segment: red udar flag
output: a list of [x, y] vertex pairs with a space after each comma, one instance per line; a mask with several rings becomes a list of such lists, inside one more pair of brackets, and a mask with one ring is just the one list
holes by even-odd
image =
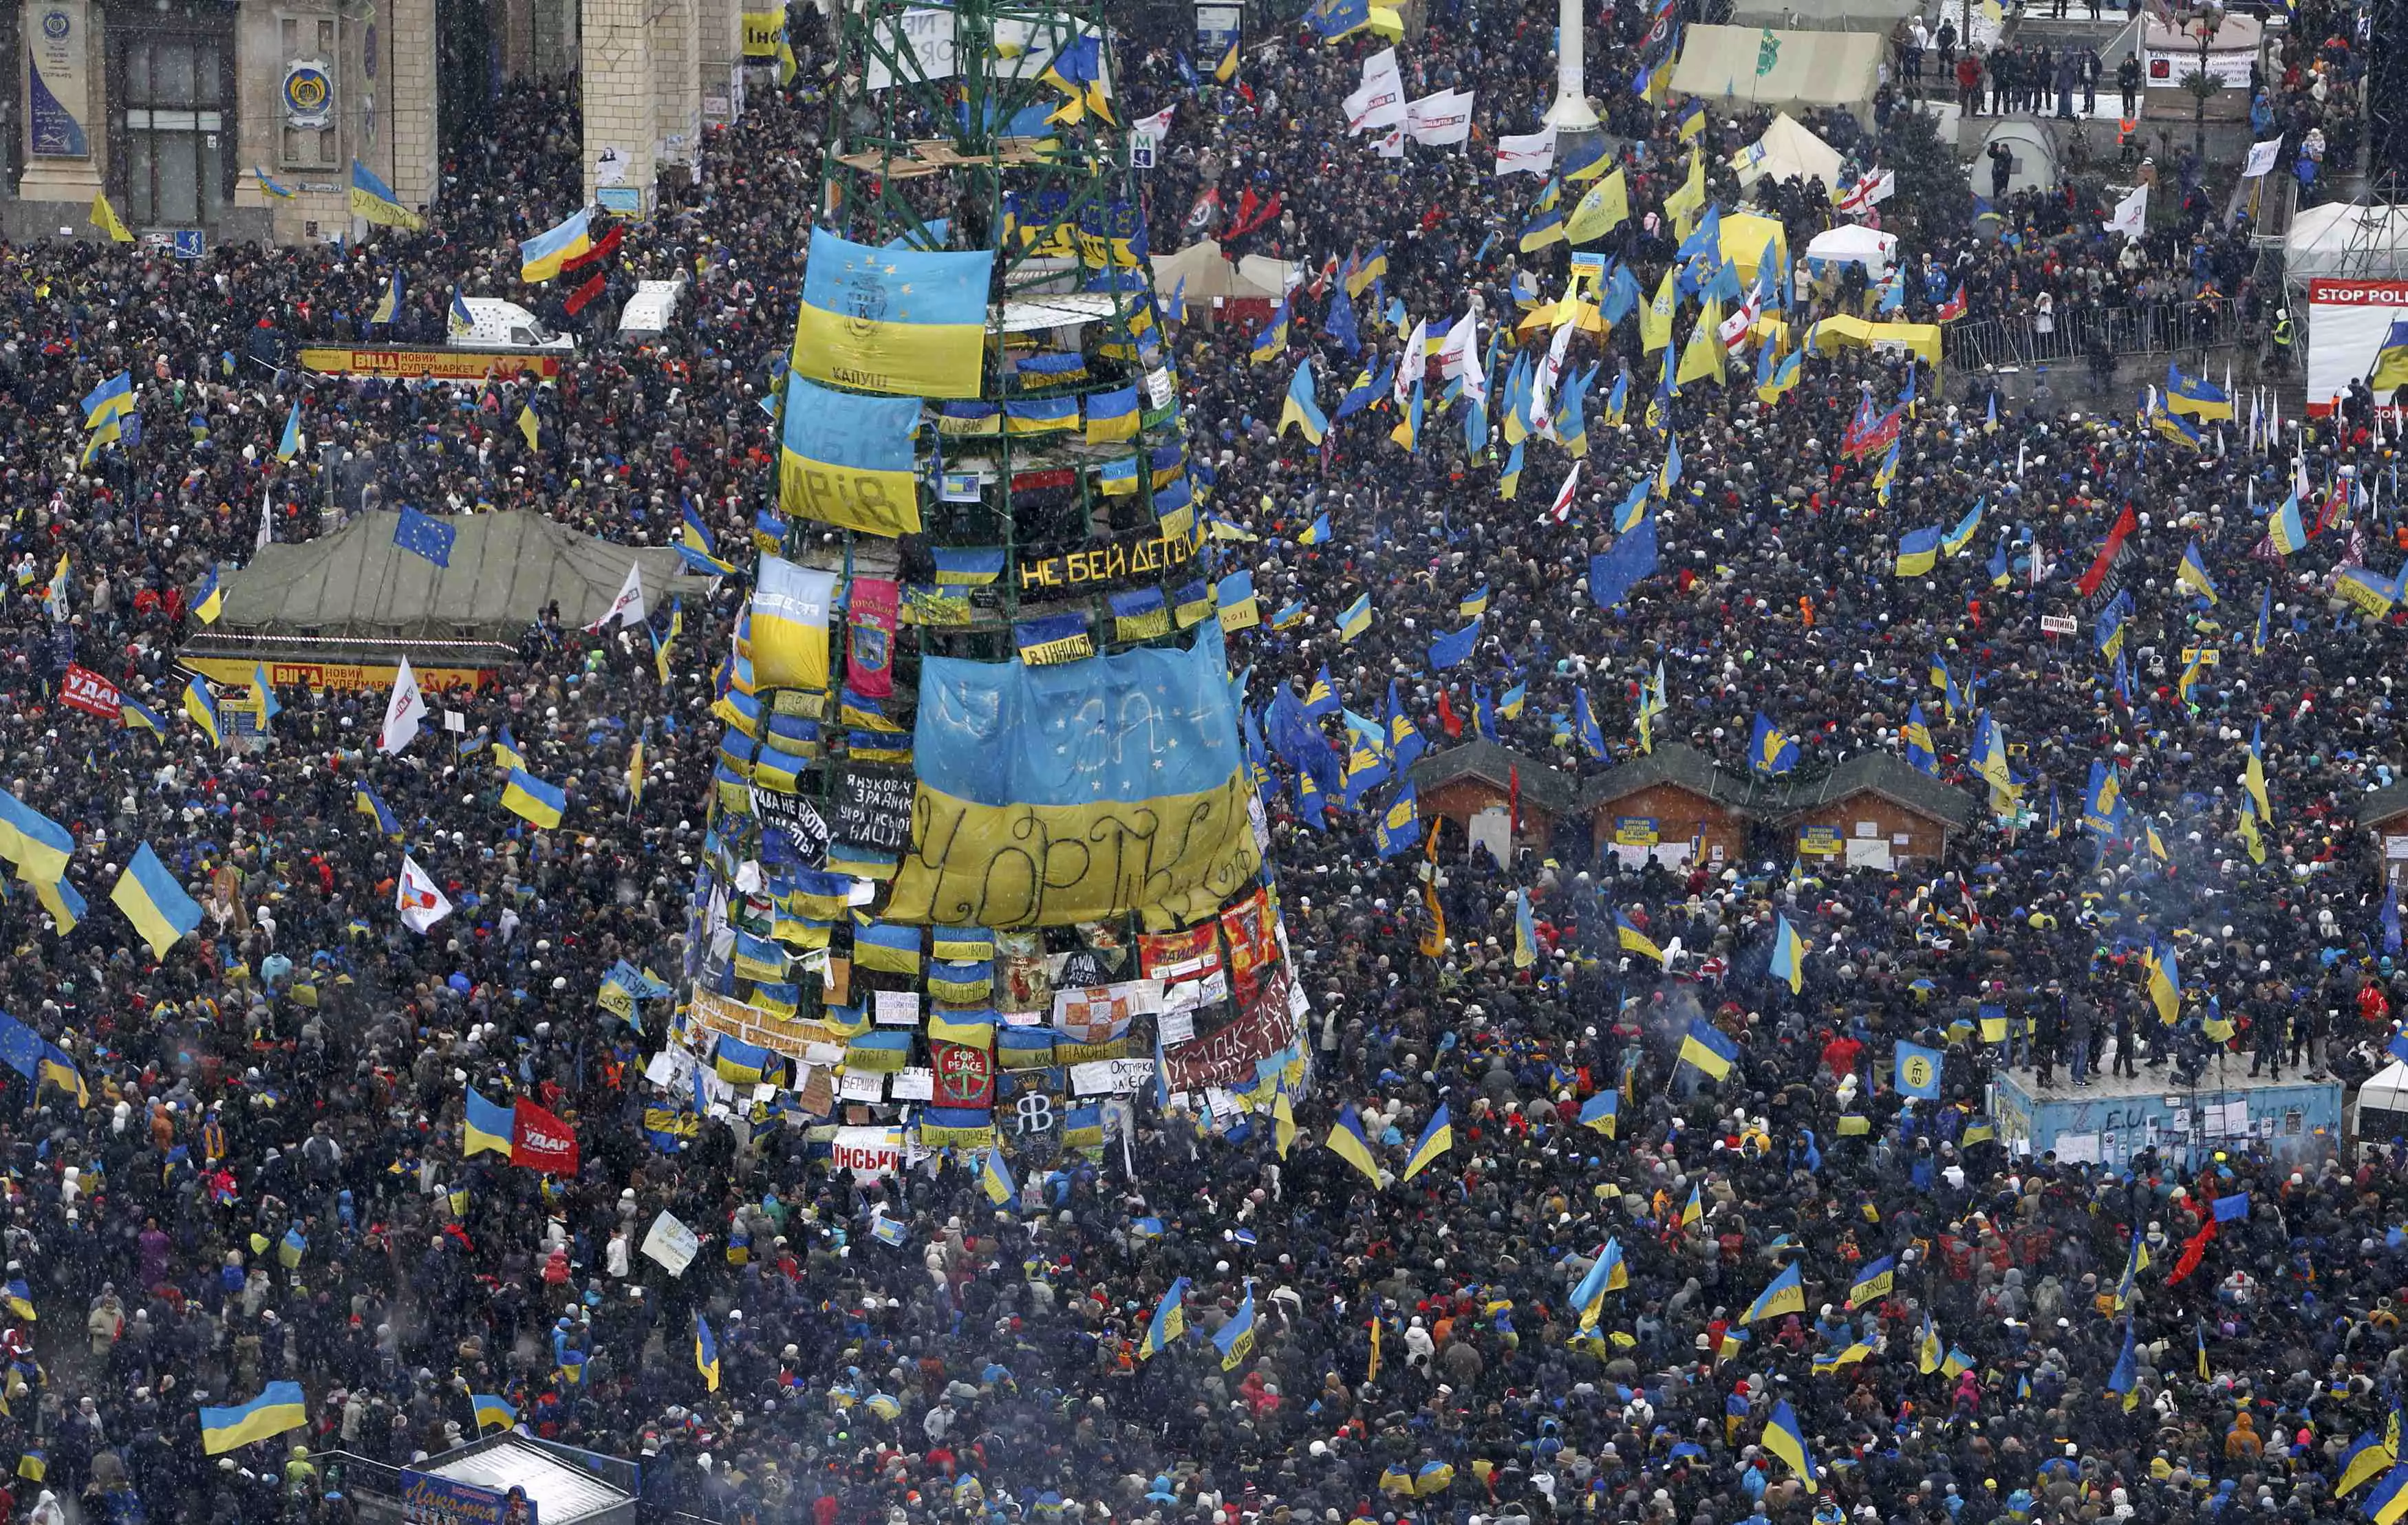
[[103, 676], [80, 665], [70, 664], [64, 677], [60, 696], [65, 704], [113, 722], [122, 717], [121, 693], [117, 687]]
[[553, 1114], [523, 1097], [515, 1102], [512, 1134], [511, 1163], [555, 1175], [574, 1176], [579, 1167], [579, 1144], [574, 1131]]

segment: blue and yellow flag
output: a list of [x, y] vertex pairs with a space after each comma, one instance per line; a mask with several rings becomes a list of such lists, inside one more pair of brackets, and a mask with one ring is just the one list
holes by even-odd
[[1255, 1301], [1250, 1282], [1243, 1300], [1236, 1314], [1212, 1337], [1214, 1345], [1221, 1354], [1223, 1370], [1233, 1370], [1243, 1362], [1253, 1350], [1255, 1343]]
[[183, 707], [188, 716], [200, 727], [213, 744], [222, 746], [222, 729], [214, 698], [205, 679], [195, 673], [188, 681], [183, 695]]
[[1783, 914], [1778, 919], [1769, 967], [1770, 976], [1786, 982], [1794, 995], [1802, 990], [1802, 964], [1807, 950], [1804, 940]]
[[2190, 416], [2203, 420], [2229, 420], [2234, 417], [2234, 407], [2223, 389], [2204, 378], [2186, 376], [2177, 363], [2170, 361], [2165, 385], [2165, 406], [2170, 412]]
[[922, 408], [918, 399], [866, 397], [822, 387], [790, 371], [781, 431], [779, 507], [783, 514], [891, 538], [920, 532], [922, 525], [913, 440]]
[[694, 1341], [695, 1366], [705, 1380], [708, 1390], [715, 1392], [721, 1386], [721, 1364], [716, 1342], [704, 1316], [697, 1312], [695, 1317]]
[[1923, 711], [1918, 701], [1911, 705], [1910, 713], [1906, 723], [1901, 729], [1901, 739], [1908, 763], [1928, 776], [1936, 776], [1938, 769], [1936, 748]]
[[511, 1153], [514, 1126], [514, 1108], [489, 1101], [472, 1088], [465, 1092], [463, 1159], [483, 1152], [498, 1153], [507, 1157]]
[[1402, 1178], [1409, 1181], [1418, 1173], [1452, 1148], [1453, 1139], [1448, 1105], [1441, 1102], [1408, 1157]]
[[1701, 1017], [1690, 1021], [1678, 1054], [1680, 1062], [1689, 1063], [1718, 1082], [1727, 1076], [1740, 1053], [1738, 1046]]
[[2303, 548], [2309, 534], [2300, 515], [2298, 493], [2295, 489], [2269, 520], [2268, 532], [2272, 548], [2278, 554], [2286, 557]]
[[1740, 1321], [1743, 1324], [1750, 1324], [1785, 1313], [1802, 1313], [1805, 1308], [1801, 1269], [1794, 1262], [1777, 1275], [1744, 1312]]
[[504, 790], [501, 803], [509, 810], [540, 828], [556, 828], [561, 821], [566, 804], [565, 790], [536, 777], [523, 769], [512, 769]]
[[156, 958], [163, 958], [168, 948], [201, 924], [201, 907], [183, 889], [146, 841], [139, 846], [121, 876], [111, 894], [112, 903], [128, 918]]
[[389, 187], [355, 158], [351, 163], [349, 202], [351, 214], [374, 225], [397, 227], [407, 231], [423, 231], [424, 220], [400, 204]]
[[1781, 775], [1792, 770], [1799, 761], [1799, 749], [1796, 739], [1779, 730], [1759, 710], [1755, 718], [1749, 750], [1751, 769], [1763, 775]]
[[[896, 878], [886, 916], [892, 920], [997, 928], [1064, 925], [1141, 907], [1184, 924], [1218, 908], [1227, 885], [1243, 882], [1260, 865], [1248, 816], [1244, 760], [1219, 628], [1208, 620], [1188, 650], [1143, 648], [1085, 661], [1034, 666], [931, 657], [923, 663], [914, 745], [916, 834]], [[1080, 712], [1142, 718], [1155, 739], [1148, 749], [1116, 748], [1100, 736], [1071, 742], [1064, 727]], [[1145, 853], [1069, 851], [1065, 844], [1152, 841]], [[1169, 818], [1184, 823], [1176, 842], [1160, 841], [1150, 823]], [[1032, 852], [1051, 867], [1033, 877], [1017, 872]]]
[[2217, 591], [2206, 567], [2195, 539], [2188, 544], [2177, 569], [2176, 579], [2177, 585], [2194, 593], [2212, 606], [2219, 602]]
[[991, 1203], [997, 1207], [1008, 1207], [1018, 1203], [1020, 1188], [1000, 1148], [989, 1147], [982, 1155], [980, 1170], [980, 1180], [982, 1188]]
[[302, 1385], [297, 1382], [282, 1381], [268, 1384], [258, 1397], [244, 1404], [228, 1407], [203, 1406], [198, 1409], [205, 1454], [215, 1456], [307, 1426], [308, 1419]]
[[1189, 1280], [1180, 1276], [1166, 1291], [1157, 1305], [1139, 1347], [1140, 1360], [1148, 1360], [1177, 1341], [1184, 1333], [1183, 1295]]
[[1909, 531], [1899, 538], [1894, 567], [1895, 575], [1903, 577], [1926, 576], [1934, 570], [1942, 545], [1942, 532], [1938, 526]]
[[480, 1429], [488, 1424], [509, 1429], [517, 1423], [517, 1409], [498, 1394], [472, 1392], [470, 1396], [475, 1421]]
[[[1297, 426], [1311, 444], [1321, 444], [1328, 427], [1328, 420], [1315, 399], [1312, 361], [1309, 354], [1299, 363], [1287, 390], [1277, 431], [1282, 436], [1291, 423]], [[1326, 515], [1320, 522], [1326, 527]]]
[[2378, 393], [2408, 384], [2408, 318], [2393, 321], [2379, 347], [2368, 380], [2371, 389]]
[[559, 275], [566, 263], [589, 251], [594, 247], [590, 233], [590, 208], [580, 208], [554, 227], [521, 242], [522, 280], [531, 284], [548, 280]]
[[1340, 634], [1342, 641], [1351, 643], [1368, 631], [1371, 620], [1372, 608], [1370, 596], [1367, 591], [1340, 614], [1338, 621]]
[[811, 379], [859, 391], [933, 398], [974, 398], [980, 396], [993, 251], [935, 252], [867, 246], [813, 229], [790, 366]]
[[1895, 1257], [1885, 1256], [1862, 1266], [1856, 1275], [1848, 1295], [1848, 1307], [1853, 1308], [1864, 1306], [1890, 1294], [1894, 1286]]
[[1354, 1105], [1350, 1102], [1343, 1105], [1326, 1142], [1330, 1150], [1367, 1176], [1375, 1188], [1380, 1184], [1380, 1171]]

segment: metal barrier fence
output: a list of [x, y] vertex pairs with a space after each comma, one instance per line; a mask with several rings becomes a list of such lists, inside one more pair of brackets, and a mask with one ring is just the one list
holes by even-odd
[[2087, 359], [2102, 340], [2106, 352], [2118, 358], [2230, 345], [2243, 337], [2243, 323], [2230, 303], [2214, 305], [2155, 303], [2128, 307], [2073, 307], [2057, 312], [2051, 331], [2042, 334], [2030, 317], [1964, 321], [1948, 325], [1945, 336], [1947, 363], [1955, 370], [2079, 363]]

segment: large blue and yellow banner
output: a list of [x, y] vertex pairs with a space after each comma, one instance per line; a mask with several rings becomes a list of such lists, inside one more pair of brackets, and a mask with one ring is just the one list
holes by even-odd
[[1032, 666], [932, 658], [924, 661], [914, 743], [918, 774], [911, 843], [894, 885], [889, 920], [996, 928], [1064, 925], [1137, 909], [1155, 927], [1188, 924], [1211, 914], [1253, 879], [1260, 862], [1248, 818], [1241, 753], [1220, 631], [1207, 623], [1191, 650], [1144, 649], [1058, 665]]
[[891, 538], [921, 530], [913, 443], [922, 406], [916, 398], [873, 398], [833, 391], [788, 372], [780, 462], [780, 507], [787, 514]]
[[979, 396], [992, 251], [930, 252], [864, 245], [814, 229], [791, 359], [792, 370], [815, 380], [861, 391], [939, 398], [973, 398]]

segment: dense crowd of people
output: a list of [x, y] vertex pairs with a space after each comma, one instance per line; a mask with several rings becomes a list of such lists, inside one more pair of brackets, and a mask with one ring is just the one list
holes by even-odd
[[[1398, 49], [1410, 93], [1476, 93], [1462, 150], [1349, 135], [1340, 105], [1377, 39], [1250, 38], [1226, 79], [1172, 48], [1123, 50], [1130, 117], [1173, 108], [1147, 201], [1156, 251], [1188, 242], [1196, 208], [1232, 253], [1295, 263], [1287, 341], [1260, 359], [1235, 314], [1189, 310], [1171, 349], [1219, 542], [1252, 566], [1265, 627], [1232, 640], [1256, 711], [1327, 671], [1343, 709], [1384, 721], [1390, 699], [1433, 748], [1485, 733], [1525, 760], [1585, 782], [1651, 741], [1748, 773], [1760, 716], [1795, 740], [1804, 778], [1874, 750], [1906, 756], [1918, 711], [1931, 772], [1977, 805], [1944, 862], [1851, 872], [1764, 832], [1722, 862], [1600, 855], [1582, 822], [1498, 859], [1432, 826], [1429, 895], [1420, 850], [1377, 856], [1391, 786], [1308, 811], [1297, 775], [1343, 760], [1347, 720], [1321, 721], [1329, 757], [1272, 760], [1271, 855], [1310, 1002], [1311, 1093], [1283, 1126], [1141, 1102], [1128, 1135], [1097, 1151], [1014, 1134], [1022, 1197], [999, 1209], [958, 1158], [880, 1178], [830, 1170], [824, 1148], [773, 1105], [665, 1139], [646, 1125], [672, 1002], [596, 1004], [618, 962], [681, 968], [717, 729], [707, 720], [741, 583], [602, 636], [545, 620], [495, 685], [396, 758], [377, 749], [384, 694], [284, 691], [271, 741], [221, 751], [179, 717], [177, 652], [209, 570], [251, 553], [264, 499], [280, 541], [325, 529], [321, 446], [370, 463], [370, 502], [456, 514], [536, 508], [584, 532], [666, 545], [688, 508], [738, 545], [777, 497], [772, 417], [758, 405], [785, 351], [836, 92], [836, 42], [807, 7], [788, 26], [796, 78], [705, 138], [692, 181], [624, 235], [607, 296], [567, 311], [564, 284], [518, 282], [516, 243], [569, 212], [576, 179], [573, 83], [506, 90], [481, 142], [457, 145], [429, 230], [179, 263], [134, 247], [7, 251], [0, 420], [11, 530], [5, 788], [74, 834], [84, 921], [64, 934], [29, 890], [0, 903], [0, 1004], [73, 1062], [10, 1085], [0, 1466], [16, 1512], [39, 1523], [345, 1521], [357, 1488], [486, 1430], [469, 1394], [497, 1394], [533, 1434], [633, 1461], [646, 1509], [728, 1521], [2329, 1521], [2386, 1493], [2408, 1292], [2408, 1147], [2140, 1147], [2115, 1170], [2008, 1152], [1987, 1083], [2012, 1066], [2028, 1082], [2138, 1069], [2364, 1076], [2408, 991], [2395, 919], [2356, 811], [2368, 791], [2401, 781], [2395, 628], [2340, 594], [2347, 566], [2390, 577], [2399, 556], [2398, 427], [2358, 388], [2337, 414], [2195, 422], [2015, 405], [1987, 381], [1862, 348], [1817, 349], [1769, 400], [1755, 353], [1660, 397], [1639, 312], [1584, 333], [1586, 455], [1526, 439], [1509, 495], [1501, 388], [1483, 435], [1430, 375], [1412, 448], [1385, 386], [1416, 320], [1435, 333], [1474, 306], [1512, 356], [1548, 332], [1516, 330], [1566, 274], [1561, 247], [1519, 247], [1545, 178], [1491, 174], [1498, 136], [1534, 130], [1554, 81], [1553, 7], [1452, 7]], [[2084, 178], [1978, 203], [1910, 112], [1807, 123], [1899, 191], [1899, 272], [1792, 270], [1793, 349], [1817, 320], [2145, 301], [2264, 303], [2238, 229], [2193, 165], [2138, 237], [2104, 232], [2118, 192]], [[1729, 157], [1770, 120], [1625, 85], [1648, 46], [1648, 7], [1593, 12], [1592, 64], [1632, 218], [1588, 246], [1628, 271], [1642, 298], [1686, 259], [1667, 200], [1697, 153], [1710, 199], [1778, 219], [1789, 249], [1836, 221], [1840, 186], [1762, 182], [1742, 191]], [[279, 369], [292, 344], [348, 336], [439, 343], [454, 288], [509, 296], [579, 340], [556, 385], [409, 386]], [[2273, 107], [2291, 129], [2331, 119], [2361, 66], [2356, 12], [2300, 0]], [[462, 1157], [464, 1097], [529, 1098], [575, 1124], [583, 1167], [572, 1179]], [[104, 898], [146, 842], [205, 905], [199, 935], [154, 958]], [[196, 1411], [302, 1383], [307, 1428], [210, 1457]], [[1642, 481], [1661, 561], [1601, 609], [1590, 595]], [[80, 463], [80, 404], [129, 368], [141, 438]], [[558, 831], [530, 831], [501, 806], [504, 736], [571, 807]], [[637, 278], [693, 278], [679, 323], [642, 346], [609, 324]], [[63, 701], [70, 661], [168, 717], [165, 734], [104, 720]], [[404, 843], [457, 911], [426, 936], [392, 908]], [[702, 1236], [681, 1276], [638, 1247], [664, 1210]], [[1354, 337], [1331, 331], [1344, 270], [1386, 256]], [[1331, 430], [1280, 426], [1282, 398], [1308, 355]], [[1929, 573], [1900, 575], [1900, 542], [1972, 520]], [[1895, 481], [1843, 440], [1898, 410]], [[1943, 1055], [1936, 1097], [1900, 1095], [1903, 1042]], [[1182, 1280], [1189, 1333], [1141, 1353], [1164, 1294]], [[1351, 1107], [1383, 1181], [1321, 1145]], [[2118, 780], [2125, 814], [2086, 829], [2094, 762]], [[1693, 1022], [1735, 1053], [1719, 1077], [1682, 1059]], [[1252, 1355], [1226, 1364], [1207, 1338], [1255, 1309]], [[2305, 543], [2272, 547], [2267, 516], [2297, 491]], [[1799, 989], [1770, 973], [1776, 926], [1800, 936]], [[1975, 736], [2000, 735], [2013, 798], [1994, 797]], [[1453, 1147], [1434, 1165], [1407, 1155], [1442, 1105]], [[1483, 621], [1469, 656], [1440, 668], [1432, 638]], [[2167, 1021], [2149, 988], [2161, 948], [2179, 955]], [[358, 809], [366, 782], [396, 817], [400, 843]], [[694, 1316], [717, 1331], [718, 1376], [695, 1360]], [[1588, 1278], [1609, 1242], [1627, 1269], [1598, 1298]], [[1796, 1302], [1743, 1319], [1792, 1267]], [[310, 449], [278, 458], [291, 403]]]

